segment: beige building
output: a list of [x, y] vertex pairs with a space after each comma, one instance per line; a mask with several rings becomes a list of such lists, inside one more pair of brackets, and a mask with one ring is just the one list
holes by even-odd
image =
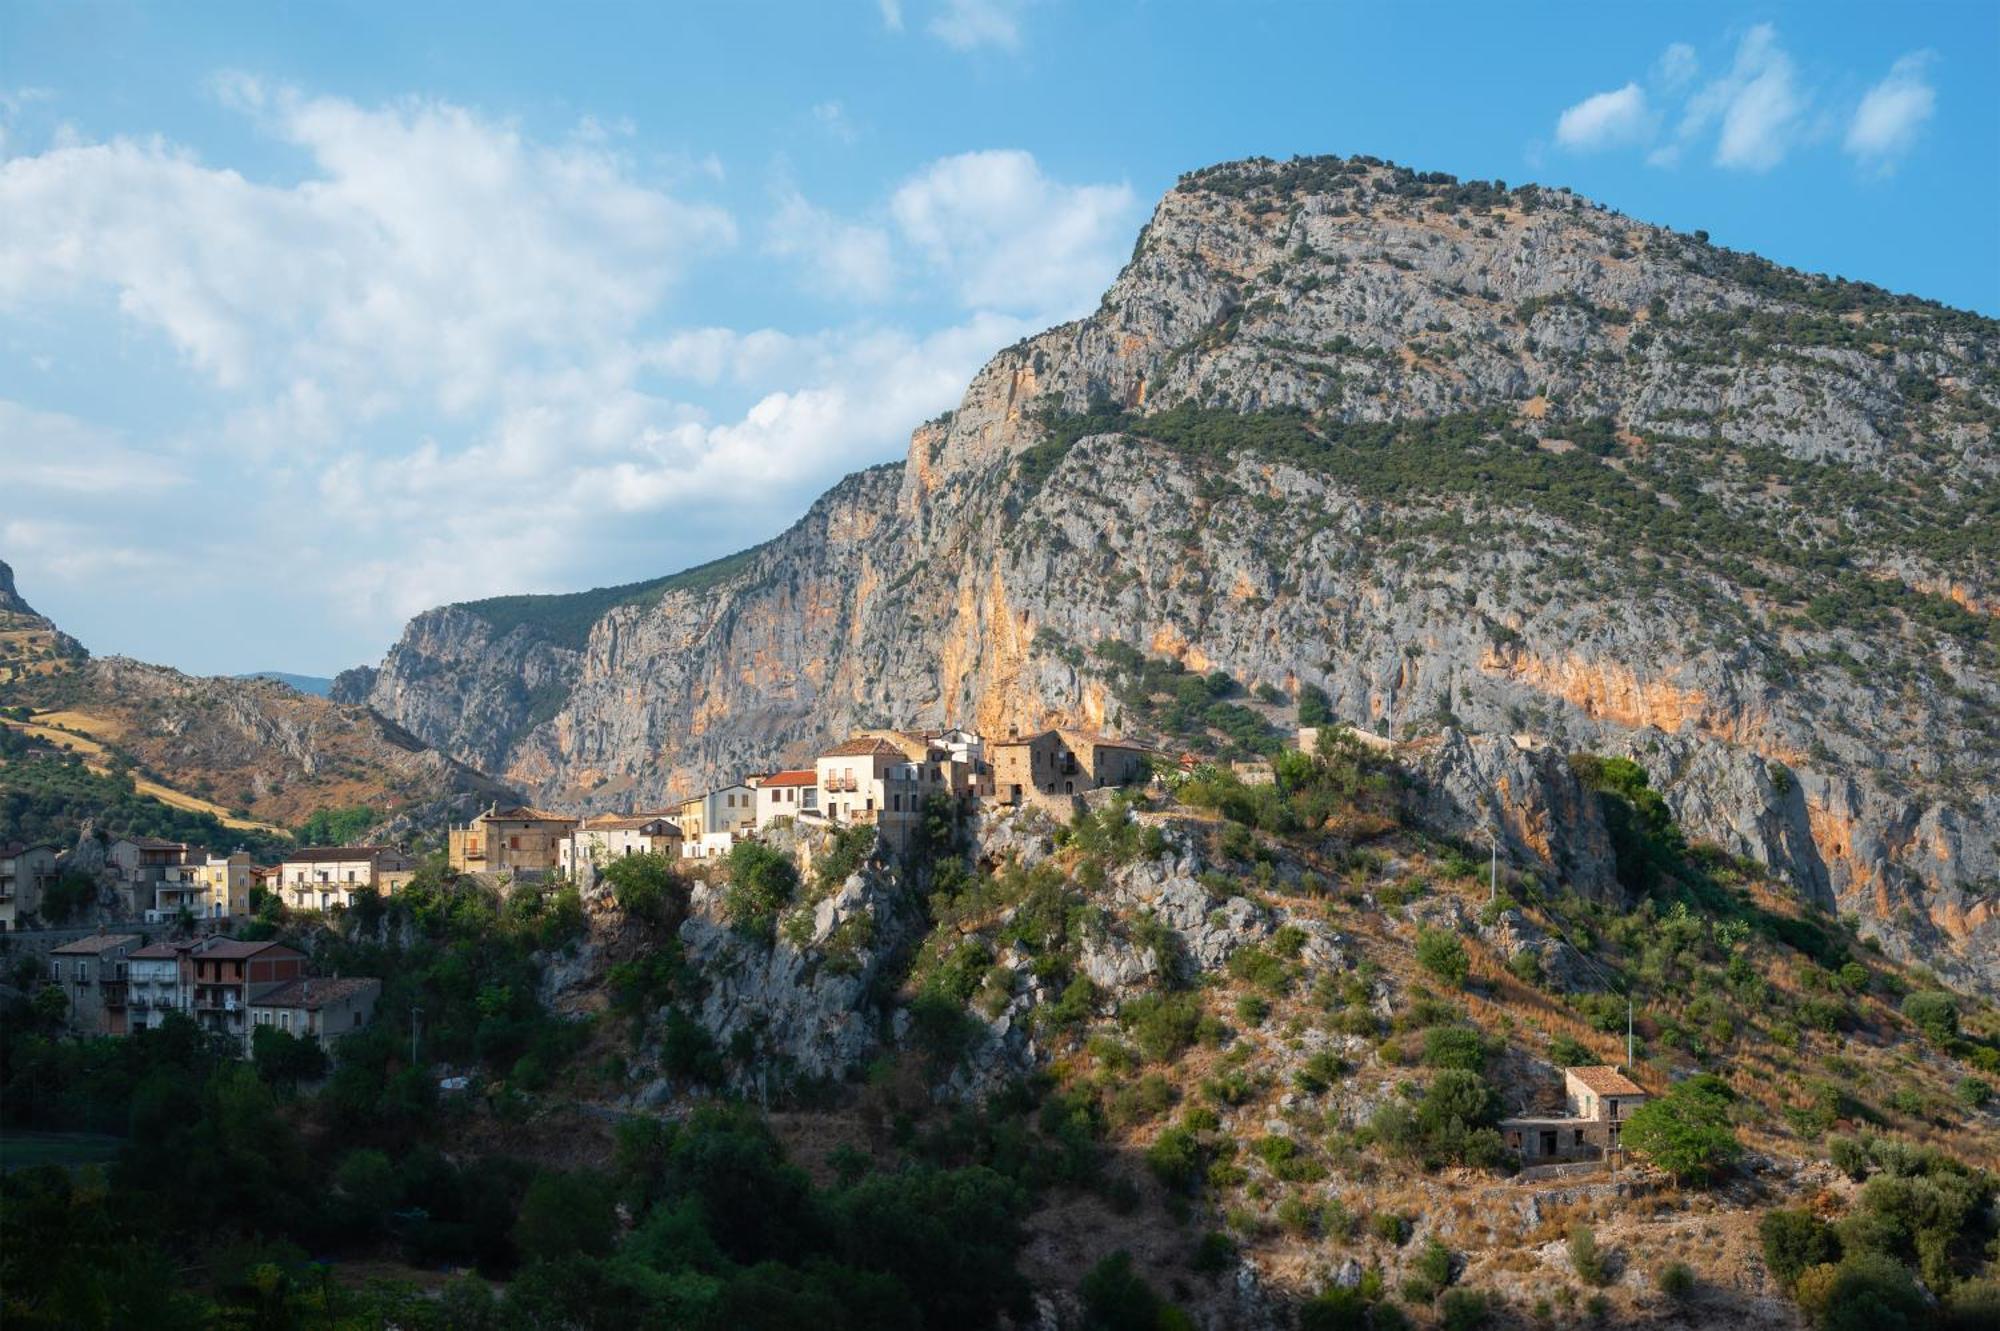
[[[356, 892], [371, 889], [383, 896], [392, 895], [409, 881], [415, 872], [411, 861], [401, 852], [386, 846], [308, 847], [288, 853], [279, 865], [277, 889], [284, 905], [298, 911], [323, 911], [350, 906]], [[244, 890], [247, 898], [249, 880], [246, 866]]]
[[1564, 1069], [1564, 1112], [1522, 1115], [1503, 1119], [1498, 1126], [1507, 1145], [1518, 1153], [1524, 1163], [1532, 1164], [1564, 1159], [1596, 1158], [1608, 1150], [1620, 1149], [1623, 1124], [1650, 1096], [1615, 1066], [1599, 1065]]
[[683, 834], [682, 850], [685, 856], [703, 858], [726, 852], [736, 839], [754, 830], [756, 823], [756, 792], [744, 783], [722, 787], [685, 801], [677, 808], [675, 818]]
[[69, 1001], [68, 1027], [76, 1035], [124, 1035], [127, 1030], [129, 998], [128, 989], [128, 956], [141, 945], [141, 937], [133, 934], [98, 934], [68, 943], [50, 950], [51, 982], [59, 987]]
[[562, 842], [577, 828], [579, 818], [520, 805], [504, 809], [494, 805], [465, 825], [453, 826], [447, 831], [450, 867], [460, 872], [506, 872], [532, 874], [555, 872], [560, 867]]
[[760, 830], [783, 818], [815, 818], [819, 812], [819, 791], [817, 773], [813, 768], [780, 771], [748, 781], [755, 793], [754, 826]]
[[594, 885], [597, 871], [615, 860], [636, 854], [657, 853], [673, 858], [681, 857], [684, 835], [675, 816], [664, 813], [628, 816], [604, 815], [587, 818], [560, 844], [559, 870], [586, 891]]
[[928, 800], [937, 795], [956, 801], [969, 800], [981, 787], [982, 776], [975, 735], [969, 747], [954, 748], [941, 737], [948, 732], [875, 731], [866, 732], [826, 751], [816, 759], [820, 816], [836, 824], [872, 824], [879, 828], [886, 845], [899, 851], [905, 848]]
[[244, 1030], [247, 1051], [259, 1026], [269, 1026], [292, 1035], [313, 1040], [331, 1055], [336, 1040], [368, 1026], [383, 987], [380, 978], [300, 977], [254, 993], [248, 1000], [249, 1021]]
[[55, 880], [55, 863], [59, 851], [52, 845], [13, 842], [0, 847], [0, 931], [10, 931], [22, 927], [21, 921], [39, 914], [43, 893]]
[[1034, 802], [1036, 798], [1076, 796], [1092, 789], [1138, 784], [1149, 776], [1151, 749], [1135, 742], [1113, 739], [1085, 731], [1057, 728], [1023, 736], [1012, 736], [991, 745], [992, 787], [991, 798], [1003, 804]]
[[182, 911], [200, 921], [250, 915], [249, 897], [256, 869], [247, 851], [239, 850], [222, 857], [196, 848], [188, 847], [182, 864], [163, 867], [153, 886], [153, 897], [144, 917], [150, 922], [165, 922], [178, 918]]

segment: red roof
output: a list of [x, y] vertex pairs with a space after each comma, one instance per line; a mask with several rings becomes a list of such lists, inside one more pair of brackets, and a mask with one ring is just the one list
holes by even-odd
[[379, 993], [382, 983], [380, 979], [369, 977], [309, 977], [290, 981], [249, 1000], [249, 1006], [262, 1008], [317, 1009], [362, 993], [373, 991]]
[[904, 756], [901, 749], [882, 738], [854, 738], [820, 753], [820, 758], [829, 758], [871, 756], [883, 753], [899, 757]]
[[779, 787], [799, 787], [815, 785], [817, 781], [817, 773], [811, 769], [778, 771], [763, 779], [760, 788]]

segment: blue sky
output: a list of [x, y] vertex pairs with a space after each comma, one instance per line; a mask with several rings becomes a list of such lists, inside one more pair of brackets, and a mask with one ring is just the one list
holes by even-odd
[[845, 471], [902, 455], [911, 426], [949, 405], [992, 350], [1095, 305], [1155, 199], [1186, 169], [1248, 154], [1367, 153], [1462, 176], [1567, 185], [1623, 211], [1795, 265], [2000, 313], [2000, 5], [1430, 5], [931, 0], [669, 6], [6, 3], [0, 5], [0, 547], [29, 599], [92, 647], [212, 673], [271, 667], [320, 674], [379, 656], [409, 613], [451, 599], [632, 581], [768, 538]]

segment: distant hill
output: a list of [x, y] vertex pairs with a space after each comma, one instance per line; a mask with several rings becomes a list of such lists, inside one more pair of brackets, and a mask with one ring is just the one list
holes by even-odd
[[332, 678], [296, 674], [278, 671], [255, 671], [233, 677], [240, 679], [257, 679], [273, 681], [287, 685], [302, 693], [318, 697], [328, 697], [333, 683]]

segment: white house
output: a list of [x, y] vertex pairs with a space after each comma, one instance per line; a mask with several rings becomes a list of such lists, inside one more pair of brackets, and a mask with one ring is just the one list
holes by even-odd
[[586, 819], [559, 844], [559, 870], [583, 889], [594, 885], [597, 871], [615, 860], [636, 854], [657, 853], [677, 858], [681, 855], [684, 835], [674, 816], [665, 812], [645, 815], [602, 815]]
[[780, 771], [752, 779], [748, 783], [755, 791], [755, 828], [762, 830], [780, 818], [818, 817], [819, 809], [817, 774], [813, 768]]

